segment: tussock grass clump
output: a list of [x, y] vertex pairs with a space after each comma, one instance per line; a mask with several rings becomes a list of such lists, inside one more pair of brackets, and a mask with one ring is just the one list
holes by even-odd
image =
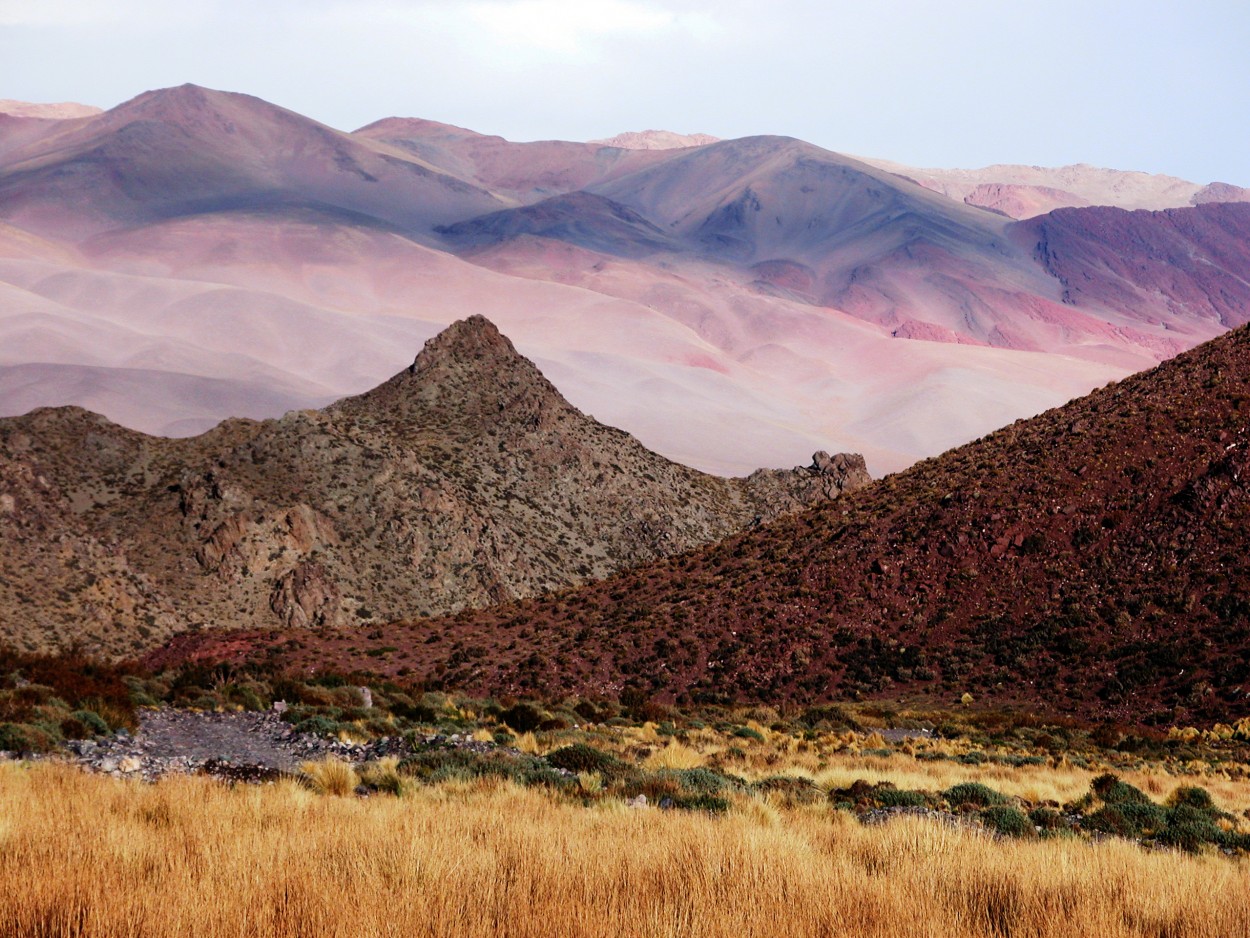
[[352, 795], [360, 784], [360, 778], [353, 766], [346, 762], [335, 758], [328, 758], [320, 761], [308, 761], [301, 764], [301, 775], [312, 789], [320, 794], [336, 796]]
[[694, 769], [703, 766], [706, 761], [704, 755], [697, 750], [677, 740], [672, 740], [662, 748], [655, 751], [643, 761], [643, 766], [647, 769], [653, 771], [663, 769]]

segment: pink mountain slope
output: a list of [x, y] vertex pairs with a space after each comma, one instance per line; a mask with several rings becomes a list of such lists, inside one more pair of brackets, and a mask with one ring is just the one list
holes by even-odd
[[[1199, 204], [1205, 201], [1250, 201], [1250, 190], [1217, 182], [1206, 186], [1168, 175], [1110, 169], [1081, 164], [1058, 167], [1046, 167], [998, 164], [976, 169], [921, 169], [882, 159], [862, 158], [865, 163], [906, 178], [952, 199], [1000, 210], [1016, 218], [1023, 218], [1058, 208], [1096, 205], [1135, 209], [1160, 210]], [[995, 189], [1000, 189], [1009, 196], [1000, 204], [993, 204]]]
[[102, 113], [102, 108], [70, 102], [46, 103], [34, 103], [8, 99], [0, 99], [0, 113], [20, 117], [47, 119], [69, 119], [93, 116]]
[[431, 165], [463, 178], [472, 179], [494, 192], [506, 194], [523, 202], [532, 202], [554, 195], [568, 193], [663, 160], [670, 154], [623, 148], [609, 144], [548, 141], [517, 143], [436, 122], [417, 119], [387, 118], [355, 131], [352, 137], [380, 142], [412, 154]]
[[438, 224], [511, 204], [468, 181], [443, 172], [402, 151], [350, 136], [253, 97], [187, 86], [144, 94], [96, 117], [50, 123], [40, 134], [5, 152], [0, 162], [0, 212], [7, 221], [30, 230], [77, 239], [102, 231], [177, 216], [238, 208], [261, 209], [304, 205], [358, 215], [398, 227], [418, 237]]
[[[348, 135], [250, 97], [186, 87], [143, 95], [103, 115], [59, 120], [0, 116], [0, 414], [42, 404], [79, 403], [142, 430], [190, 434], [229, 414], [270, 415], [368, 389], [405, 366], [427, 337], [472, 312], [487, 315], [579, 407], [674, 459], [721, 473], [804, 463], [815, 449], [864, 452], [874, 474], [896, 469], [1146, 366], [1225, 328], [1244, 293], [1244, 235], [1242, 205], [1205, 205], [1159, 216], [1134, 212], [1131, 230], [1073, 209], [1019, 224], [865, 164], [788, 138], [750, 138], [661, 151], [561, 142], [520, 144], [429, 121], [386, 119]], [[1178, 275], [1167, 273], [1188, 250], [1197, 260]]]
[[717, 142], [719, 138], [703, 133], [681, 134], [663, 130], [646, 130], [639, 132], [624, 132], [609, 138], [590, 141], [589, 143], [634, 150], [665, 150], [701, 146]]

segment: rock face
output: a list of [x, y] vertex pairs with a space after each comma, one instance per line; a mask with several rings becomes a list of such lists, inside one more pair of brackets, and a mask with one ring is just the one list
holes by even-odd
[[77, 408], [46, 409], [0, 422], [0, 638], [32, 650], [80, 643], [93, 652], [119, 654], [145, 649], [186, 628], [373, 626], [405, 615], [448, 613], [588, 582], [636, 564], [684, 551], [867, 483], [862, 457], [818, 454], [813, 467], [724, 480], [657, 457], [628, 435], [580, 414], [490, 322], [479, 316], [455, 324], [428, 342], [411, 366], [367, 394], [270, 421], [229, 420], [201, 437], [179, 440], [146, 437]]

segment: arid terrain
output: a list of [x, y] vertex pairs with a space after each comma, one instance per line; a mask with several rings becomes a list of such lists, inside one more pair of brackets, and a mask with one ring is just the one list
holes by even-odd
[[456, 617], [398, 622], [366, 635], [357, 630], [235, 635], [225, 642], [208, 633], [186, 636], [166, 661], [189, 655], [270, 656], [306, 667], [331, 659], [342, 667], [417, 675], [488, 693], [568, 692], [617, 695], [628, 689], [680, 702], [795, 700], [969, 692], [999, 701], [1169, 725], [1192, 717], [1213, 720], [1244, 713], [1250, 634], [1246, 627], [1247, 402], [1250, 398], [1250, 334], [1243, 328], [1155, 368], [887, 478], [854, 494], [690, 553], [639, 567], [581, 589]]
[[516, 141], [421, 117], [387, 116], [348, 132], [252, 96], [188, 85], [145, 92], [112, 108], [0, 100], [0, 933], [41, 938], [200, 936], [764, 936], [1227, 938], [1250, 933], [1250, 190], [1226, 183], [1078, 165], [926, 169], [849, 156], [787, 136], [718, 137], [648, 129], [589, 141]]
[[[930, 172], [868, 163], [783, 136], [717, 140], [652, 133], [594, 142], [518, 142], [428, 120], [392, 116], [347, 133], [250, 96], [188, 86], [150, 91], [103, 113], [8, 106], [0, 118], [0, 413], [14, 415], [42, 405], [77, 405], [149, 434], [193, 436], [227, 417], [268, 418], [364, 392], [404, 367], [422, 342], [466, 314], [487, 315], [581, 408], [674, 461], [726, 475], [791, 464], [790, 452], [858, 451], [878, 477], [1162, 360], [1245, 321], [1250, 213], [1243, 189], [1080, 166], [1027, 172], [1015, 166], [951, 172], [985, 194], [974, 198]], [[1003, 214], [1014, 201], [1059, 210], [1016, 222]]]
[[372, 628], [412, 614], [451, 613], [598, 580], [627, 567], [706, 544], [869, 483], [861, 456], [817, 453], [811, 466], [726, 480], [675, 464], [573, 408], [487, 319], [477, 316], [457, 323], [427, 343], [410, 367], [372, 391], [316, 411], [295, 411], [271, 421], [233, 420], [190, 440], [148, 437], [76, 408], [45, 409], [0, 423], [0, 638], [26, 651], [84, 646], [96, 654], [129, 655], [146, 651], [182, 631], [256, 626]]

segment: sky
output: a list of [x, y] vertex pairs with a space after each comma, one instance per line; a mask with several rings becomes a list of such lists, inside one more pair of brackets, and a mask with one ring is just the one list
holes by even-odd
[[769, 0], [65, 0], [0, 0], [0, 98], [113, 106], [146, 90], [189, 82], [222, 90], [246, 92], [347, 131], [387, 116], [425, 117], [517, 140], [602, 138], [625, 130], [660, 129], [735, 137], [757, 134], [787, 134], [842, 153], [886, 158], [921, 167], [976, 167], [999, 162], [1052, 166], [1079, 162], [1250, 186], [1250, 5], [1241, 0], [1051, 0], [1045, 4], [974, 0]]

